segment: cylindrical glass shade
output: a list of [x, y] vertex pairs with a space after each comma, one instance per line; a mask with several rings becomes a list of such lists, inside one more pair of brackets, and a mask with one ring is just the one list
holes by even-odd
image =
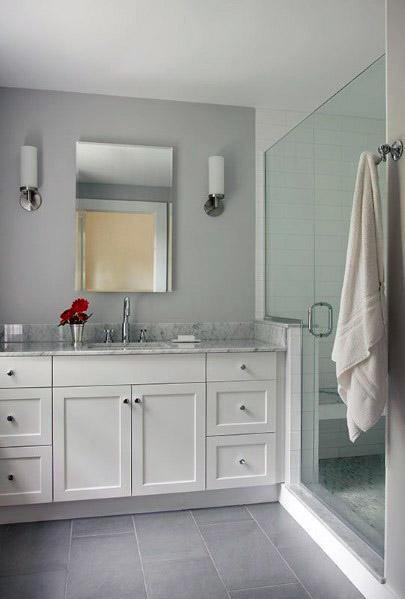
[[20, 187], [38, 188], [38, 171], [37, 148], [32, 146], [21, 146], [20, 179]]
[[224, 156], [209, 156], [209, 195], [224, 195]]

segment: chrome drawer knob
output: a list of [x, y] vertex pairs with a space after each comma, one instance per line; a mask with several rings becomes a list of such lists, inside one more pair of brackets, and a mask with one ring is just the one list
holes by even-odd
[[129, 399], [127, 398], [126, 397], [123, 401], [124, 404], [129, 404]]
[[15, 419], [12, 415], [8, 415], [7, 417], [7, 421], [11, 422], [15, 420]]
[[240, 367], [241, 370], [246, 370], [246, 365], [244, 364], [243, 363]]
[[11, 369], [6, 372], [6, 373], [8, 376], [12, 376], [14, 375], [14, 371]]
[[239, 409], [242, 411], [246, 411], [246, 406], [242, 404]]
[[8, 480], [10, 481], [14, 480], [14, 478], [13, 474], [9, 474], [8, 476]]
[[142, 402], [140, 398], [135, 398], [134, 402], [138, 404], [141, 404]]
[[242, 458], [239, 460], [239, 462], [241, 465], [245, 465], [247, 463], [246, 459]]

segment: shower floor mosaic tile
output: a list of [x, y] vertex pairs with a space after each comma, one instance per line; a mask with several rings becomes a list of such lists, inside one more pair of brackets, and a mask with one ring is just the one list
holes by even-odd
[[383, 553], [385, 489], [385, 463], [383, 455], [367, 455], [362, 456], [326, 459], [319, 460], [319, 481], [321, 488], [326, 489], [330, 496], [328, 497], [323, 494], [323, 499], [342, 516], [354, 525], [358, 532], [376, 548], [379, 553]]

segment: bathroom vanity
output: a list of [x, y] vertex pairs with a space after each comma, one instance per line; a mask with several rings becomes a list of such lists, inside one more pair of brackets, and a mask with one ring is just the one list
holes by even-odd
[[77, 351], [67, 346], [36, 347], [12, 344], [0, 355], [0, 505], [7, 506], [142, 496], [229, 489], [275, 484], [283, 481], [284, 352], [266, 343], [253, 341], [214, 341], [186, 347], [167, 343], [134, 344], [131, 348], [85, 347]]

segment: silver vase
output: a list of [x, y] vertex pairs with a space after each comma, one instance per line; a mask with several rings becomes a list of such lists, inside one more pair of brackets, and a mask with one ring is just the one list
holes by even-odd
[[84, 323], [80, 323], [82, 324], [70, 324], [70, 330], [71, 330], [73, 346], [77, 347], [83, 344], [84, 330]]

